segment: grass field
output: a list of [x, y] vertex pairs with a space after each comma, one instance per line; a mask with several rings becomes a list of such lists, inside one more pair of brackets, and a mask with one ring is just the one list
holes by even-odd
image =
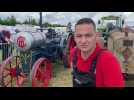
[[53, 66], [53, 77], [51, 81], [50, 82], [49, 87], [72, 87], [72, 82], [71, 69], [65, 68], [64, 67], [62, 63], [61, 62], [59, 63], [54, 63]]

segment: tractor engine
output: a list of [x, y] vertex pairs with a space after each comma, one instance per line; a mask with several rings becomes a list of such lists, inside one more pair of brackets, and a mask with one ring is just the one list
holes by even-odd
[[[15, 39], [15, 43], [14, 41], [16, 47], [21, 51], [25, 51], [40, 47], [44, 47], [44, 48], [49, 45], [49, 47], [51, 43], [51, 47], [53, 43], [55, 45], [59, 43], [60, 43], [60, 37], [56, 37], [56, 35], [52, 37], [52, 36], [48, 31], [47, 33], [37, 32], [39, 33], [35, 32], [30, 32], [32, 33], [28, 32], [22, 32], [18, 33]], [[49, 36], [51, 35], [51, 37]]]
[[21, 51], [25, 51], [36, 47], [40, 45], [40, 46], [44, 44], [46, 40], [46, 37], [44, 33], [39, 33], [41, 34], [37, 33], [33, 33], [25, 32], [21, 32], [19, 33], [18, 33], [15, 39], [15, 44], [17, 48]]

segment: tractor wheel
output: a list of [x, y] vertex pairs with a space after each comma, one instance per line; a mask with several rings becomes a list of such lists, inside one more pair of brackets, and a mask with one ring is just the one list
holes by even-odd
[[2, 87], [21, 87], [21, 86], [23, 83], [25, 79], [25, 76], [23, 72], [22, 71], [22, 67], [20, 63], [20, 57], [18, 56], [11, 56], [4, 61], [3, 62], [1, 65], [1, 73], [0, 71], [1, 76], [0, 74], [1, 78], [0, 79], [1, 79], [1, 83]]
[[32, 70], [32, 87], [48, 87], [50, 79], [52, 78], [52, 67], [51, 63], [48, 59], [44, 58], [41, 58], [37, 60], [34, 64]]
[[65, 67], [70, 68], [70, 58], [69, 57], [71, 49], [75, 47], [76, 44], [74, 40], [73, 35], [69, 35], [68, 39], [67, 40], [67, 46], [65, 52], [63, 56], [63, 62]]

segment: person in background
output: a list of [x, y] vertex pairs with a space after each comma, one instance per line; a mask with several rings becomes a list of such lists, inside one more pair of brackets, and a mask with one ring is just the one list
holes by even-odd
[[10, 54], [9, 49], [10, 43], [10, 39], [11, 33], [10, 32], [6, 30], [2, 30], [0, 33], [1, 35], [0, 36], [1, 40], [0, 38], [1, 42], [2, 56], [2, 60], [5, 60]]

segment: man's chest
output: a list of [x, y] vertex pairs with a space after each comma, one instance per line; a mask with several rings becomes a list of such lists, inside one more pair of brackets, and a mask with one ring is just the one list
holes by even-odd
[[82, 71], [83, 72], [88, 72], [90, 70], [92, 61], [91, 60], [85, 61], [83, 61], [79, 59], [77, 61], [77, 66], [78, 70]]

